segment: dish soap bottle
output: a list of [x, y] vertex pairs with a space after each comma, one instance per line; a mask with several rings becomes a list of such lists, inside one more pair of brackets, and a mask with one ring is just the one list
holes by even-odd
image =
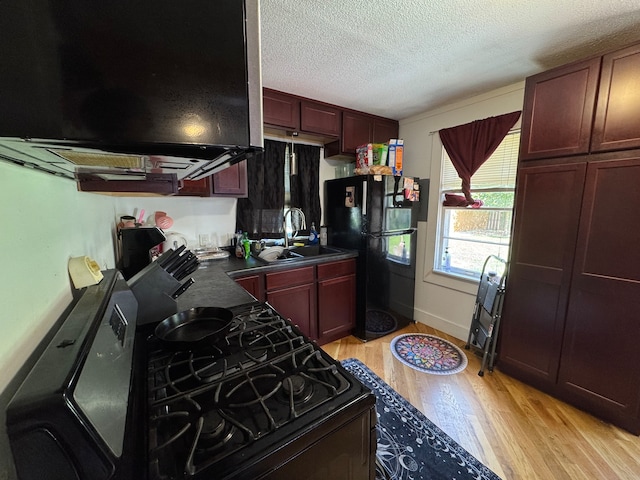
[[237, 258], [244, 258], [244, 254], [243, 237], [242, 232], [238, 231], [235, 236], [235, 254]]
[[318, 232], [316, 231], [315, 224], [316, 223], [312, 222], [311, 227], [309, 234], [309, 244], [314, 245], [318, 243]]
[[451, 269], [451, 255], [448, 250], [448, 247], [445, 248], [445, 253], [443, 259], [443, 270], [448, 273]]

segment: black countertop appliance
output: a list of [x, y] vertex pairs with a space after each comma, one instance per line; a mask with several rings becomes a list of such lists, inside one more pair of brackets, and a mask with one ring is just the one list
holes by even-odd
[[426, 220], [426, 203], [428, 195], [428, 181], [410, 177], [374, 175], [359, 175], [325, 181], [325, 222], [328, 227], [328, 241], [330, 245], [359, 251], [357, 270], [356, 327], [354, 334], [362, 340], [368, 340], [388, 334], [409, 324], [413, 319], [417, 234], [417, 220]]
[[154, 335], [156, 323], [136, 325], [138, 302], [118, 271], [108, 270], [100, 284], [88, 287], [13, 398], [7, 409], [7, 431], [20, 480], [67, 480], [286, 479], [374, 480], [375, 476], [376, 423], [375, 398], [371, 392], [267, 304], [255, 302], [232, 308], [232, 321], [223, 334], [193, 345], [170, 346]]
[[137, 227], [123, 228], [118, 231], [118, 235], [120, 242], [120, 249], [121, 255], [118, 266], [126, 281], [151, 263], [151, 249], [163, 242], [166, 238], [162, 230], [154, 226], [143, 227]]

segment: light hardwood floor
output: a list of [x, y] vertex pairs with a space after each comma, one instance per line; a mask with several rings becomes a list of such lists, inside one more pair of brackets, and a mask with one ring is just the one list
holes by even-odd
[[640, 438], [555, 399], [504, 374], [497, 368], [491, 373], [486, 369], [484, 377], [477, 376], [482, 359], [471, 351], [464, 350], [469, 361], [467, 368], [459, 374], [444, 376], [426, 374], [407, 367], [394, 358], [390, 350], [390, 341], [400, 333], [419, 332], [437, 335], [463, 348], [465, 342], [420, 323], [416, 324], [382, 338], [365, 343], [353, 337], [348, 337], [321, 347], [338, 361], [351, 357], [359, 359], [422, 412], [434, 423], [504, 480], [597, 479], [640, 479]]

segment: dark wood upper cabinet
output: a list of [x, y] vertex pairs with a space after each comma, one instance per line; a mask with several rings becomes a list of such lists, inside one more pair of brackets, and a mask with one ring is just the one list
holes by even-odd
[[598, 99], [591, 146], [591, 152], [601, 151], [640, 148], [640, 44], [602, 56], [602, 68]]
[[361, 145], [373, 141], [373, 118], [369, 115], [361, 114], [353, 112], [343, 112], [343, 125], [341, 147], [341, 154], [351, 154], [355, 155], [356, 148]]
[[399, 121], [376, 117], [374, 117], [373, 126], [373, 134], [372, 141], [375, 143], [387, 143], [391, 139], [396, 139], [399, 135]]
[[392, 138], [398, 138], [399, 124], [397, 121], [362, 113], [350, 111], [343, 111], [342, 132], [341, 138], [329, 148], [327, 156], [340, 155], [344, 155], [355, 156], [355, 151], [357, 147], [367, 143], [386, 143]]
[[198, 180], [186, 180], [180, 181], [178, 195], [183, 196], [222, 197], [229, 197], [242, 198], [246, 197], [248, 193], [247, 178], [247, 161], [245, 160], [236, 164], [230, 166], [218, 173]]
[[300, 128], [300, 98], [281, 92], [264, 88], [263, 91], [263, 121], [265, 125], [286, 128], [297, 132]]
[[263, 113], [265, 126], [274, 129], [297, 131], [320, 137], [325, 144], [325, 157], [339, 156], [354, 158], [356, 147], [370, 142], [381, 143], [387, 143], [389, 139], [398, 137], [399, 127], [398, 121], [365, 113], [347, 109], [341, 107], [265, 88], [263, 88]]
[[247, 178], [247, 159], [231, 166], [220, 172], [213, 175], [213, 181], [212, 196], [225, 196], [241, 198], [246, 197], [248, 193]]
[[302, 100], [300, 104], [300, 130], [304, 132], [337, 137], [340, 135], [341, 127], [341, 112], [340, 108], [317, 102], [306, 100]]
[[523, 116], [520, 155], [520, 160], [530, 160], [588, 153], [591, 135], [591, 129], [598, 85], [600, 66], [600, 58], [598, 57], [551, 70], [527, 78], [525, 86], [524, 110], [528, 114]]

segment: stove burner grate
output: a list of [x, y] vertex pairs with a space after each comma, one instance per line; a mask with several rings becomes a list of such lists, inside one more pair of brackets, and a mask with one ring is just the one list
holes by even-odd
[[149, 432], [151, 465], [158, 474], [157, 478], [180, 478], [180, 473], [166, 474], [182, 465], [183, 472], [191, 476], [288, 424], [339, 395], [350, 387], [350, 383], [338, 370], [335, 364], [325, 359], [320, 351], [296, 332], [289, 324], [271, 310], [253, 311], [235, 316], [230, 330], [225, 338], [204, 350], [166, 353], [160, 350], [153, 353], [149, 361], [149, 405], [151, 414]]

